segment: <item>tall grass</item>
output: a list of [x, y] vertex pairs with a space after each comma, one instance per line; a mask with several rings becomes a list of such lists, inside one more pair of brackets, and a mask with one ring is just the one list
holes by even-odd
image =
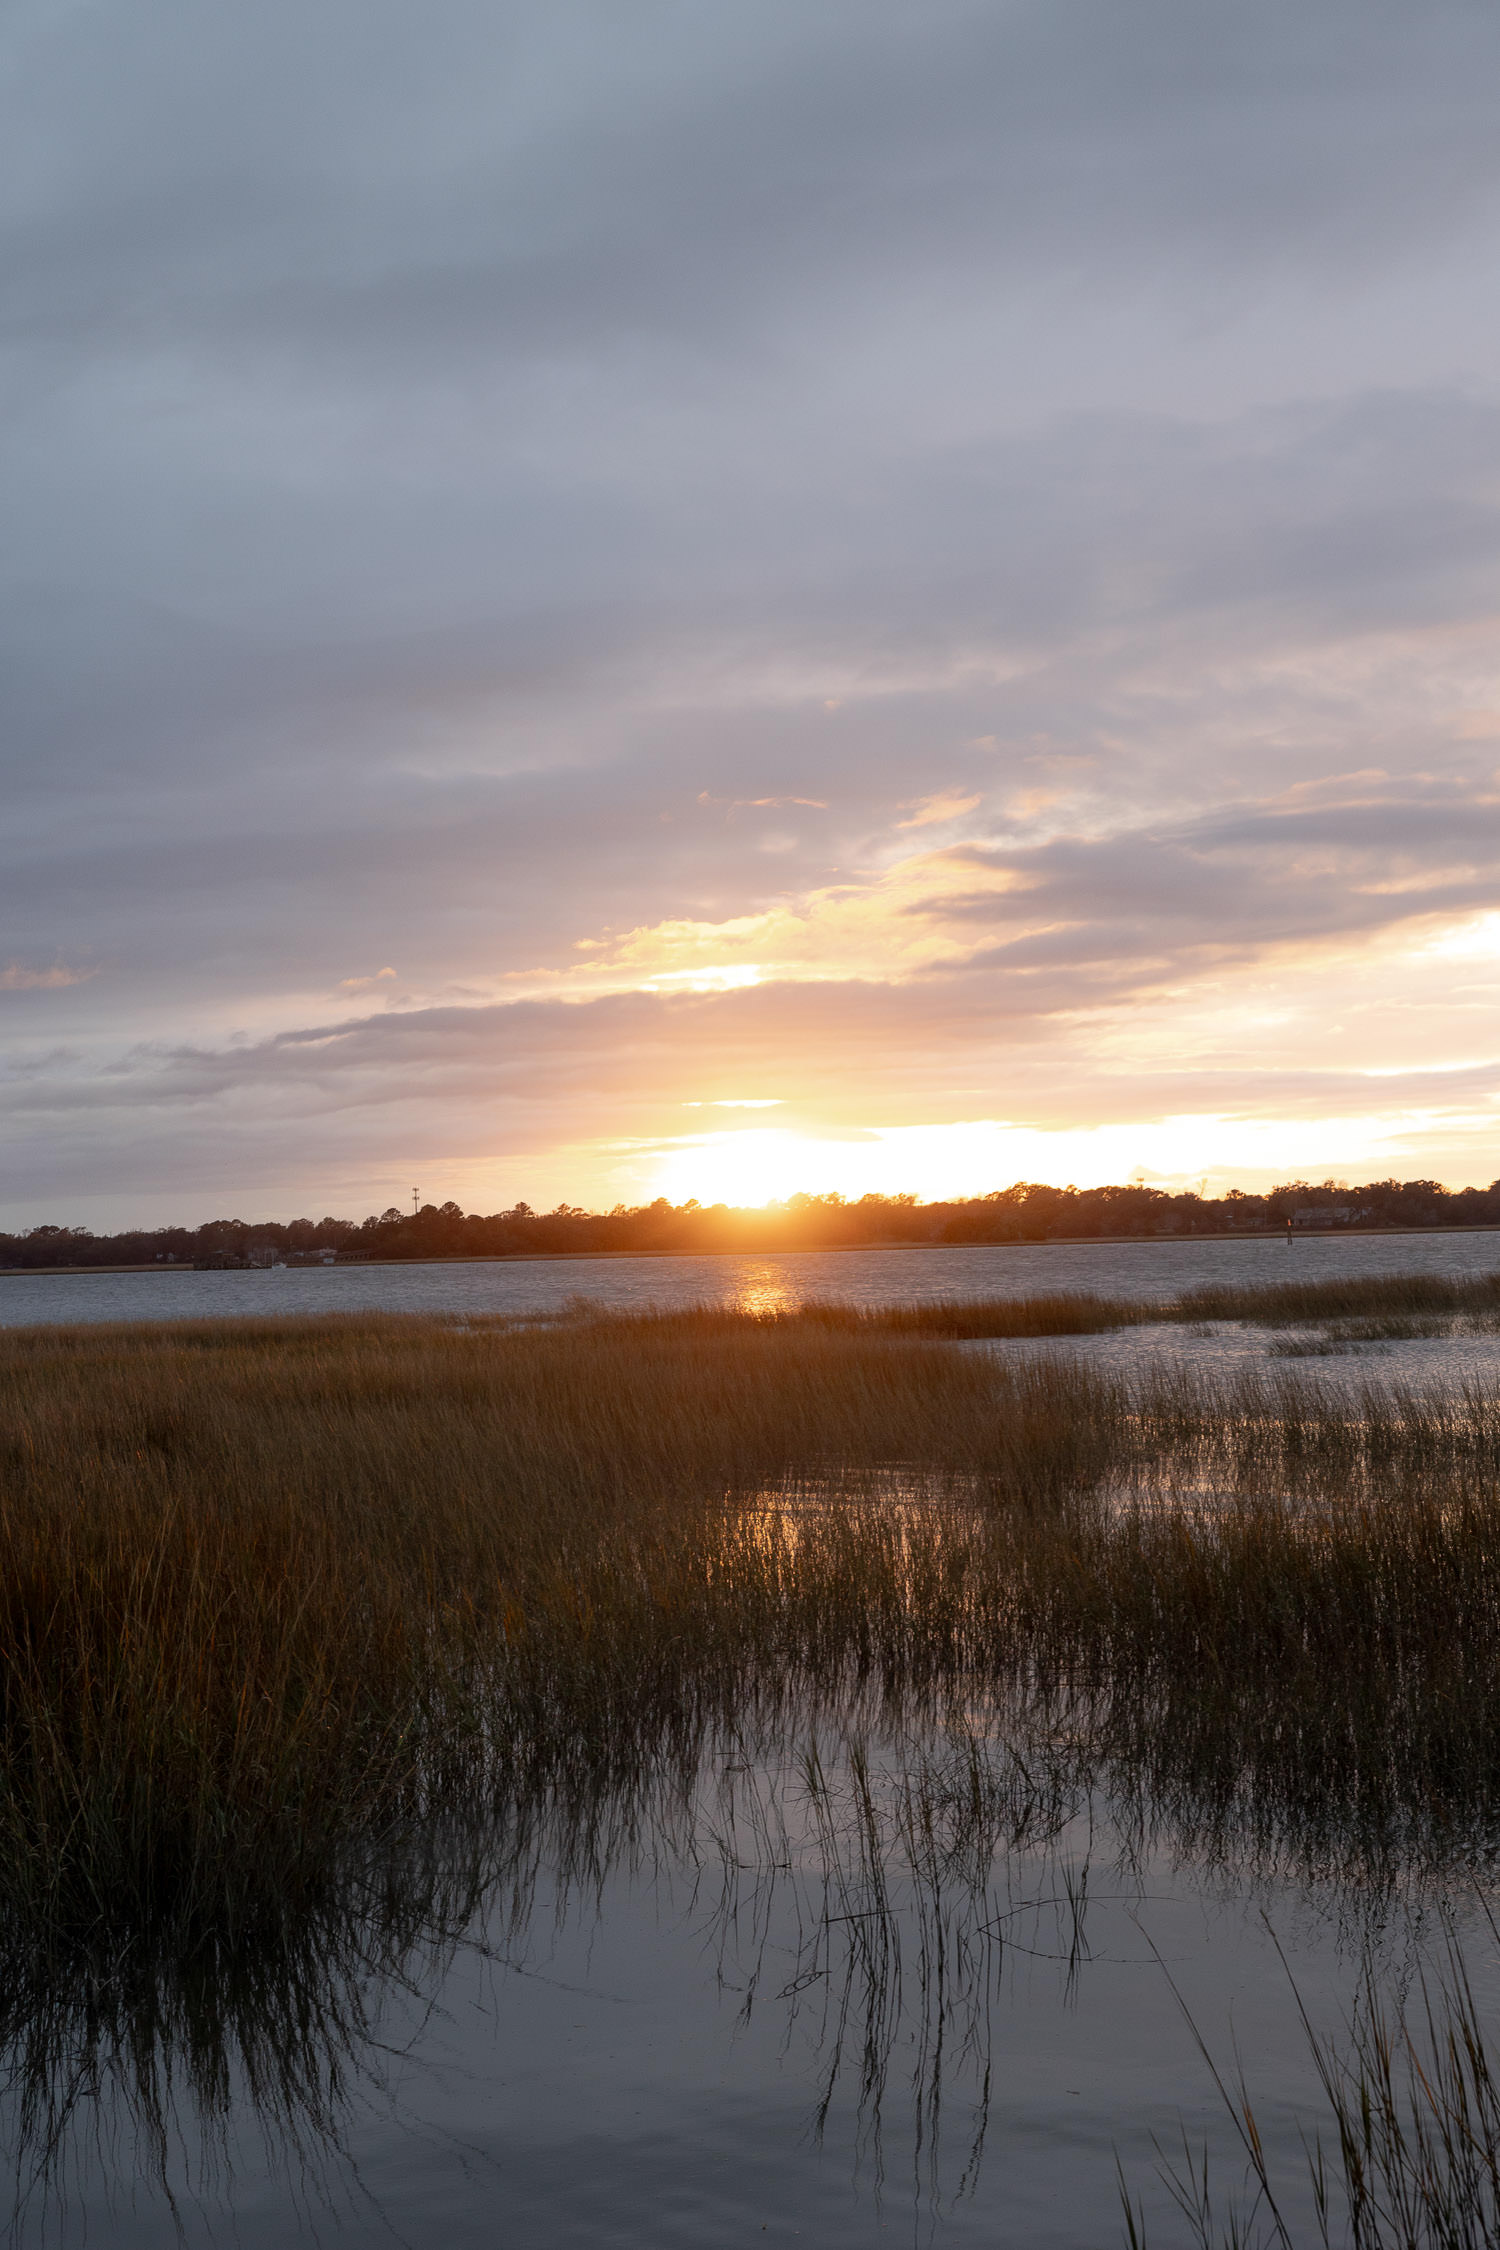
[[[759, 1317], [861, 1333], [994, 1340], [1074, 1336], [1154, 1323], [1240, 1322], [1276, 1328], [1357, 1320], [1384, 1325], [1380, 1332], [1398, 1335], [1410, 1332], [1408, 1323], [1459, 1320], [1487, 1328], [1500, 1323], [1500, 1274], [1474, 1276], [1358, 1276], [1249, 1285], [1232, 1283], [1205, 1285], [1173, 1297], [1110, 1298], [1088, 1291], [1063, 1291], [1012, 1297], [873, 1306], [810, 1302], [793, 1311]], [[713, 1313], [677, 1317], [711, 1321]], [[729, 1312], [718, 1317], [731, 1320], [743, 1317]]]
[[[1368, 1400], [1358, 1413], [1264, 1384], [1224, 1399], [1180, 1383], [1140, 1394], [1052, 1364], [1019, 1368], [818, 1312], [802, 1320], [687, 1314], [502, 1333], [391, 1319], [8, 1333], [0, 1346], [0, 1921], [37, 1930], [167, 1920], [216, 1933], [293, 1911], [351, 1851], [561, 1774], [605, 1784], [663, 1756], [691, 1761], [704, 1726], [840, 1689], [884, 1699], [1003, 1697], [1012, 1723], [1059, 1727], [1188, 1816], [1461, 1831], [1491, 1817], [1500, 1780], [1500, 1684], [1488, 1657], [1500, 1624], [1500, 1418], [1488, 1397]], [[900, 1510], [879, 1496], [895, 1464], [917, 1498]]]
[[736, 1504], [796, 1465], [851, 1472], [893, 1460], [984, 1476], [994, 1489], [1057, 1489], [1099, 1472], [1101, 1431], [1058, 1413], [1045, 1376], [1005, 1382], [979, 1363], [922, 1346], [747, 1324], [620, 1323], [514, 1335], [460, 1334], [432, 1323], [360, 1321], [8, 1334], [0, 1349], [0, 1899], [41, 1923], [166, 1914], [211, 1922], [291, 1908], [348, 1843], [559, 1762], [608, 1772], [731, 1703], [756, 1667], [813, 1669], [878, 1644], [901, 1610], [896, 1557], [875, 1523], [829, 1522], [797, 1547]]
[[[970, 1745], [897, 1807], [909, 1865], [982, 1887], [985, 1853], [1098, 1786], [1130, 1817], [1199, 1848], [1355, 1872], [1484, 1860], [1500, 1823], [1500, 1399], [1483, 1389], [1319, 1397], [1275, 1375], [1216, 1390], [1182, 1377], [1120, 1384], [1069, 1365], [950, 1348], [1014, 1308], [908, 1308], [877, 1316], [827, 1306], [767, 1318], [703, 1311], [488, 1330], [389, 1318], [0, 1332], [0, 2047], [19, 2054], [45, 2142], [57, 2077], [107, 2037], [133, 2064], [153, 2128], [152, 2061], [175, 2043], [210, 2092], [237, 2066], [317, 2100], [318, 2072], [361, 2037], [360, 1992], [422, 1944], [446, 1942], [515, 1856], [541, 1805], [586, 1840], [666, 1794], [686, 1801], [713, 1745], [803, 1742], [824, 1717]], [[877, 1949], [889, 1939], [870, 1859], [850, 1937], [887, 2041]], [[1005, 1333], [1071, 1333], [1079, 1301], [1049, 1300]], [[1317, 1317], [1394, 1317], [1371, 1299]], [[972, 1751], [977, 1740], [1010, 1745], [993, 1772]], [[873, 1839], [854, 1753], [850, 1800]]]
[[1191, 1320], [1228, 1320], [1280, 1325], [1353, 1317], [1468, 1316], [1491, 1324], [1500, 1314], [1500, 1272], [1477, 1276], [1391, 1275], [1288, 1281], [1251, 1287], [1228, 1284], [1205, 1285], [1171, 1301], [1167, 1317]]

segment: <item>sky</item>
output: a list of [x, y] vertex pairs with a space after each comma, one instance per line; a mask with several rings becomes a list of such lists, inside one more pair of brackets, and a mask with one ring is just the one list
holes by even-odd
[[930, 1199], [1036, 1180], [1259, 1188], [1286, 1177], [1500, 1177], [1500, 13], [1486, 0], [544, 0], [267, 0], [223, 10], [172, 0], [10, 0], [0, 57], [0, 1226], [339, 1215], [452, 1196], [469, 1209], [908, 1190]]

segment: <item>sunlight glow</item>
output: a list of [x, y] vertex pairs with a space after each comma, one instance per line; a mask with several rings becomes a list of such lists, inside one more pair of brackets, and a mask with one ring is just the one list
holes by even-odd
[[1500, 957], [1500, 912], [1486, 910], [1449, 926], [1434, 936], [1422, 950], [1431, 957], [1448, 960], [1494, 961]]
[[647, 1174], [652, 1192], [672, 1199], [753, 1207], [797, 1193], [913, 1193], [925, 1201], [975, 1196], [1025, 1180], [1084, 1188], [1144, 1177], [1149, 1183], [1178, 1188], [1208, 1180], [1213, 1193], [1233, 1184], [1253, 1189], [1286, 1178], [1400, 1173], [1415, 1147], [1456, 1123], [1445, 1110], [1425, 1109], [1319, 1119], [1258, 1119], [1209, 1113], [1052, 1131], [992, 1120], [929, 1126], [877, 1128], [863, 1134], [825, 1137], [784, 1128], [745, 1128], [650, 1144]]
[[829, 1161], [843, 1171], [845, 1144], [818, 1142], [791, 1131], [773, 1128], [749, 1128], [701, 1136], [667, 1149], [654, 1168], [655, 1191], [679, 1203], [695, 1196], [702, 1202], [756, 1206], [783, 1199], [805, 1188], [810, 1170]]
[[749, 988], [760, 982], [761, 971], [757, 963], [713, 965], [659, 972], [643, 979], [642, 988], [649, 991], [676, 990], [707, 993]]

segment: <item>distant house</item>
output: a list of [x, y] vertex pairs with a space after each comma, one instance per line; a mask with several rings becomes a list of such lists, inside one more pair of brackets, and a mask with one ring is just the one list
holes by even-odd
[[1294, 1215], [1293, 1224], [1298, 1227], [1319, 1228], [1332, 1228], [1350, 1224], [1367, 1214], [1354, 1206], [1346, 1204], [1302, 1207]]
[[285, 1264], [285, 1257], [279, 1246], [273, 1243], [255, 1242], [236, 1250], [214, 1249], [203, 1251], [193, 1260], [196, 1270], [232, 1270], [263, 1269]]

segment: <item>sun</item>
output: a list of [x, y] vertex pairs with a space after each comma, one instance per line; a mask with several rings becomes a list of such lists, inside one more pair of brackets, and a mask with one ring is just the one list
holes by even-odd
[[845, 1151], [838, 1145], [782, 1128], [746, 1128], [706, 1135], [673, 1148], [658, 1159], [653, 1176], [657, 1192], [679, 1204], [695, 1197], [702, 1204], [724, 1203], [736, 1207], [758, 1207], [802, 1191], [825, 1192], [844, 1183], [834, 1176], [846, 1170]]

